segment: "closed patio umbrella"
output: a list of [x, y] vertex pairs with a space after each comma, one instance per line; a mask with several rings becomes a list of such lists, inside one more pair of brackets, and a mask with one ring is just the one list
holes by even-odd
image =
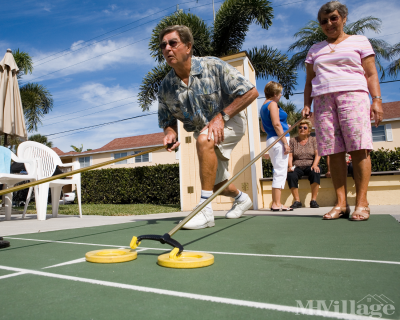
[[19, 69], [13, 57], [11, 49], [8, 49], [4, 57], [0, 62], [0, 133], [4, 133], [4, 146], [6, 143], [7, 134], [13, 137], [20, 137], [27, 140], [27, 135], [21, 98], [17, 77]]
[[[4, 147], [7, 142], [7, 136], [24, 138], [27, 141], [27, 134], [24, 117], [20, 92], [17, 79], [17, 74], [19, 69], [13, 57], [11, 49], [8, 49], [4, 57], [0, 62], [0, 133], [4, 134]], [[9, 247], [9, 242], [0, 237], [0, 248]], [[4, 204], [4, 197], [3, 202]]]

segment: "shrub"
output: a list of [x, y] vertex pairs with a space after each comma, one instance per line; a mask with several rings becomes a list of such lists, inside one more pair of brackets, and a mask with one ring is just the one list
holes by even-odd
[[131, 168], [105, 169], [83, 172], [81, 177], [82, 189], [82, 203], [117, 204], [129, 204], [137, 203], [160, 204], [180, 204], [179, 173], [179, 164], [167, 164], [165, 165], [145, 166], [141, 167]]
[[394, 150], [390, 150], [381, 148], [375, 151], [371, 151], [370, 153], [372, 168], [372, 172], [385, 171], [394, 171], [400, 169], [400, 148], [398, 147]]

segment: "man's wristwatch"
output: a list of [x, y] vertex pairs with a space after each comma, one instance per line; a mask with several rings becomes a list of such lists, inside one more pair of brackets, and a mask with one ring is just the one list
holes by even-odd
[[228, 115], [223, 111], [220, 112], [225, 123], [226, 122], [230, 120], [230, 116]]
[[372, 99], [378, 99], [382, 100], [382, 96], [373, 96]]

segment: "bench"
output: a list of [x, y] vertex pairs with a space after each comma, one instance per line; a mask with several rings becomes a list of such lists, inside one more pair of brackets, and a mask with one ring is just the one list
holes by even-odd
[[[368, 188], [368, 200], [371, 205], [400, 205], [400, 197], [398, 196], [400, 193], [400, 171], [382, 171], [378, 172], [372, 172]], [[331, 179], [327, 179], [325, 174], [321, 174], [321, 181], [317, 201], [320, 206], [330, 206], [335, 205], [336, 197]], [[263, 208], [269, 208], [272, 202], [272, 177], [260, 179], [263, 201]], [[299, 193], [301, 202], [307, 207], [311, 199], [311, 191], [307, 176], [303, 176], [299, 181]], [[347, 180], [347, 197], [350, 205], [355, 205], [355, 185], [351, 175], [348, 175]], [[287, 206], [292, 204], [293, 200], [290, 190], [286, 182], [285, 188], [282, 190], [281, 197], [281, 202]]]

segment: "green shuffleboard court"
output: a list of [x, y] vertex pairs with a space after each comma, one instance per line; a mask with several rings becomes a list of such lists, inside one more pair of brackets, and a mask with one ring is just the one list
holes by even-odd
[[137, 249], [138, 259], [129, 262], [110, 264], [86, 263], [85, 254], [92, 250], [127, 248], [133, 236], [148, 234], [162, 235], [173, 228], [182, 218], [142, 221], [113, 225], [4, 237], [12, 246], [0, 250], [0, 286], [1, 290], [0, 319], [221, 319], [369, 319], [373, 318], [400, 319], [400, 225], [391, 215], [373, 215], [367, 222], [351, 222], [347, 220], [324, 221], [318, 216], [247, 216], [237, 219], [216, 218], [216, 227], [200, 230], [180, 230], [172, 237], [183, 245], [186, 251], [208, 252], [214, 255], [215, 263], [209, 267], [193, 269], [175, 269], [162, 267], [157, 264], [157, 257], [172, 250], [171, 246], [144, 240]]

